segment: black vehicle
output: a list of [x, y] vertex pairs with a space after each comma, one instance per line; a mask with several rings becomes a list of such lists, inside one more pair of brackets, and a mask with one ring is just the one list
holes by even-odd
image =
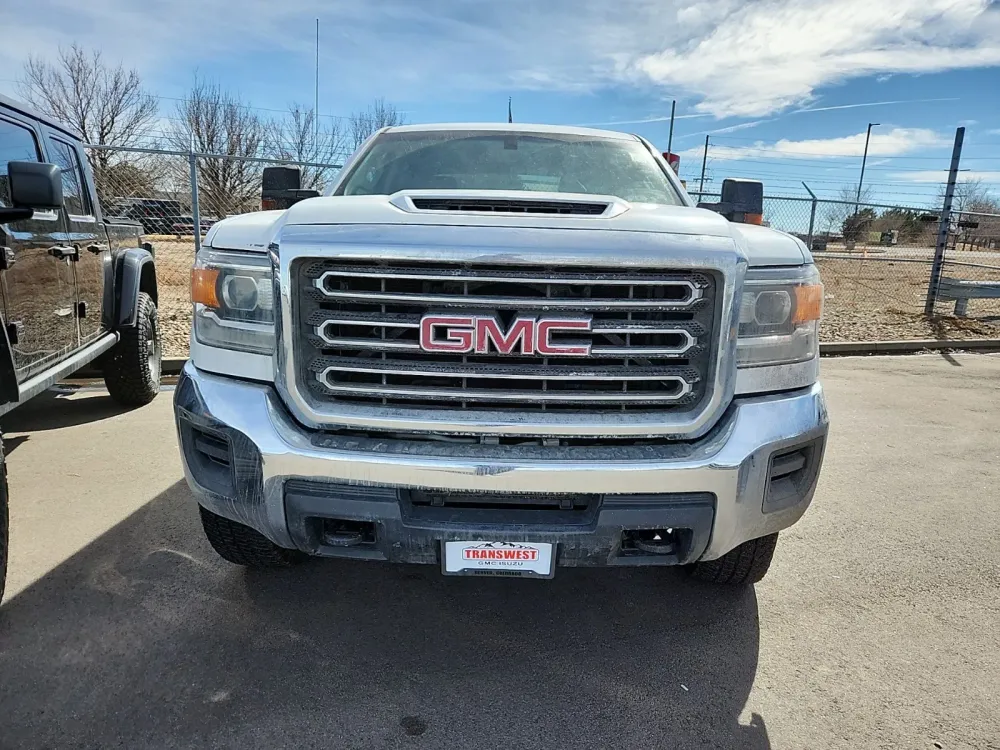
[[[81, 143], [71, 131], [13, 101], [0, 96], [0, 396], [0, 416], [63, 378], [89, 364], [101, 367], [110, 396], [123, 405], [142, 405], [151, 401], [159, 390], [161, 347], [157, 319], [157, 285], [152, 246], [141, 243], [142, 225], [128, 220], [105, 220], [96, 196], [94, 179]], [[6, 474], [0, 447], [0, 598], [6, 569], [8, 520]]]
[[117, 201], [113, 209], [109, 209], [109, 213], [117, 217], [139, 221], [145, 234], [171, 234], [174, 230], [174, 225], [184, 220], [185, 216], [181, 203], [175, 200], [147, 198], [127, 198]]

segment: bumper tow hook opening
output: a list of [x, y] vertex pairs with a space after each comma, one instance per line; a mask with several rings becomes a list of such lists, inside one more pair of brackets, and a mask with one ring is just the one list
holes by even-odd
[[328, 546], [339, 547], [353, 547], [363, 545], [372, 545], [375, 541], [375, 524], [371, 522], [364, 522], [333, 519], [326, 519], [323, 525], [323, 543]]
[[647, 554], [660, 555], [669, 555], [677, 553], [678, 542], [675, 530], [671, 528], [665, 529], [624, 531], [624, 542], [631, 542], [631, 546], [638, 550]]

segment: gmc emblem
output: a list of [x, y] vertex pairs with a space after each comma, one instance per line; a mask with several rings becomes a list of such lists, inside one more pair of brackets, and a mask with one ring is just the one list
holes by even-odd
[[429, 352], [470, 353], [485, 354], [490, 353], [551, 356], [590, 356], [592, 343], [583, 341], [553, 341], [553, 333], [572, 331], [591, 331], [592, 323], [591, 318], [550, 318], [516, 317], [505, 332], [500, 321], [493, 316], [427, 314], [420, 321], [420, 348]]

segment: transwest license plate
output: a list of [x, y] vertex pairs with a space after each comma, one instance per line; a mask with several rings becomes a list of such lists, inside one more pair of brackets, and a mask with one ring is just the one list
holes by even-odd
[[553, 545], [548, 543], [470, 541], [448, 541], [444, 543], [443, 572], [448, 574], [511, 575], [519, 575], [533, 577], [552, 577], [554, 573]]

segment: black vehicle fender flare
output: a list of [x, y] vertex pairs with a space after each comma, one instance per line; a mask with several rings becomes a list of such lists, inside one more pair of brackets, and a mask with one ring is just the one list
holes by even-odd
[[158, 290], [154, 258], [151, 252], [145, 248], [130, 248], [118, 253], [105, 272], [107, 277], [109, 270], [113, 277], [113, 284], [105, 283], [105, 325], [112, 330], [135, 327], [136, 323], [136, 315], [139, 293], [145, 291], [152, 299], [154, 304], [158, 304]]
[[20, 396], [13, 356], [13, 351], [7, 333], [6, 323], [0, 314], [0, 406], [19, 401]]

